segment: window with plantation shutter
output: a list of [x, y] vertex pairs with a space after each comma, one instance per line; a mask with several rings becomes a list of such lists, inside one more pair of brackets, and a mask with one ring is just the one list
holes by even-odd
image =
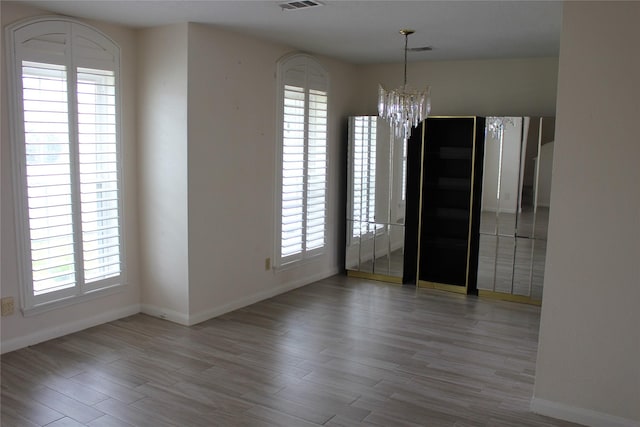
[[10, 54], [12, 81], [11, 88], [15, 107], [12, 132], [18, 239], [21, 256], [21, 305], [25, 313], [80, 299], [124, 284], [122, 220], [122, 196], [118, 118], [118, 80], [119, 50], [115, 44], [96, 30], [76, 21], [48, 17], [17, 24], [7, 29], [12, 47]]
[[305, 259], [321, 253], [325, 247], [326, 233], [327, 144], [327, 92], [328, 80], [325, 72], [314, 59], [306, 55], [294, 55], [279, 63], [278, 72], [281, 98], [280, 107], [280, 115], [282, 125], [279, 158], [280, 167], [277, 236], [278, 243], [276, 265], [281, 266]]

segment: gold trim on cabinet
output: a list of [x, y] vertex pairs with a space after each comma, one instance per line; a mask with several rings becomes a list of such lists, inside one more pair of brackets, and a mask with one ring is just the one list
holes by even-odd
[[471, 241], [472, 237], [473, 215], [474, 188], [475, 180], [475, 165], [476, 143], [477, 121], [477, 117], [473, 116], [473, 136], [471, 166], [471, 177], [469, 211], [469, 216], [467, 250], [466, 275], [465, 276], [465, 286], [466, 292], [468, 292], [469, 284], [469, 270], [471, 255]]
[[416, 290], [419, 286], [418, 285], [420, 281], [420, 272], [421, 250], [422, 216], [424, 176], [424, 163], [425, 141], [427, 118], [422, 123], [420, 165], [420, 176], [418, 216], [418, 236], [416, 260]]
[[420, 280], [418, 285], [420, 288], [424, 288], [441, 290], [451, 292], [458, 293], [466, 295], [467, 293], [467, 287], [465, 286], [453, 285], [427, 281]]
[[515, 295], [506, 293], [484, 290], [478, 289], [478, 296], [481, 297], [521, 303], [533, 305], [540, 306], [542, 301], [533, 299], [530, 297], [523, 295]]
[[402, 285], [402, 277], [389, 276], [385, 275], [365, 272], [351, 270], [347, 270], [347, 276], [356, 278], [360, 278], [385, 282], [389, 283]]

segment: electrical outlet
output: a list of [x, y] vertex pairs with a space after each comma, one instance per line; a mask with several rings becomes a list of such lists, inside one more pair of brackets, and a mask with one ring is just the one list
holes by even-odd
[[265, 259], [265, 270], [267, 270], [267, 271], [271, 269], [271, 260], [269, 257]]
[[8, 316], [13, 314], [14, 312], [14, 298], [12, 297], [5, 297], [0, 300], [1, 302], [1, 316]]

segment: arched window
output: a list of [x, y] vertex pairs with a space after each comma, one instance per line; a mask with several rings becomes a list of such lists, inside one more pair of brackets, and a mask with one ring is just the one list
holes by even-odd
[[10, 67], [9, 86], [12, 102], [12, 145], [14, 157], [14, 174], [22, 298], [21, 305], [25, 312], [36, 311], [86, 297], [124, 283], [122, 216], [122, 192], [119, 119], [119, 47], [99, 31], [75, 20], [58, 17], [42, 17], [11, 25], [5, 30], [10, 42]]
[[277, 236], [278, 243], [276, 262], [278, 267], [300, 261], [323, 253], [326, 242], [327, 141], [328, 75], [322, 66], [311, 56], [303, 54], [297, 54], [283, 58], [278, 64], [279, 112], [280, 133], [279, 138], [279, 190]]

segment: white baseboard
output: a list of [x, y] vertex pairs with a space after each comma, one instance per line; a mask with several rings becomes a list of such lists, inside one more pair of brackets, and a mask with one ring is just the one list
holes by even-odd
[[149, 315], [165, 319], [186, 326], [190, 326], [266, 299], [331, 276], [336, 275], [341, 271], [336, 267], [329, 271], [289, 282], [263, 292], [258, 293], [191, 315], [147, 304], [136, 304], [102, 313], [92, 317], [81, 319], [44, 329], [34, 333], [0, 342], [0, 353], [5, 353], [63, 336], [105, 323], [142, 312]]
[[290, 282], [281, 285], [275, 288], [238, 299], [229, 303], [196, 313], [190, 316], [188, 325], [194, 325], [229, 312], [239, 309], [258, 302], [278, 295], [309, 284], [335, 275], [340, 272], [337, 267], [328, 272], [320, 273], [313, 276], [309, 276]]
[[95, 316], [72, 321], [40, 330], [34, 333], [0, 342], [1, 343], [1, 353], [5, 353], [33, 345], [102, 324], [135, 314], [140, 312], [140, 304], [134, 304], [129, 306], [101, 313]]
[[189, 326], [189, 318], [188, 314], [165, 308], [159, 307], [153, 305], [147, 304], [142, 304], [140, 312], [154, 317], [168, 320], [185, 326]]
[[611, 427], [640, 427], [640, 421], [636, 421], [592, 410], [570, 406], [560, 403], [533, 397], [531, 404], [531, 410], [535, 413], [592, 427], [600, 427], [604, 426]]

